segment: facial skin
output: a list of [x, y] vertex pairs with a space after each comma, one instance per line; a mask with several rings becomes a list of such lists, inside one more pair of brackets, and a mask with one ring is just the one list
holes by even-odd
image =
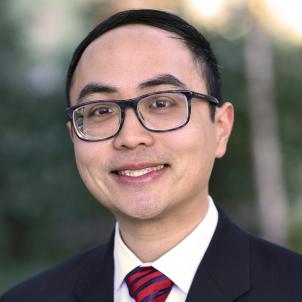
[[[161, 227], [161, 231], [181, 229], [179, 233], [184, 236], [198, 224], [207, 211], [208, 184], [214, 160], [224, 155], [233, 120], [233, 107], [228, 103], [217, 109], [215, 121], [211, 121], [208, 102], [193, 101], [191, 120], [186, 127], [171, 132], [155, 133], [144, 129], [137, 119], [132, 109], [127, 109], [125, 121], [121, 132], [114, 138], [99, 142], [85, 142], [76, 137], [70, 125], [68, 125], [73, 143], [78, 170], [86, 186], [98, 201], [110, 210], [119, 222], [124, 238], [128, 234], [146, 226]], [[77, 104], [81, 92], [86, 85], [93, 83], [103, 87], [102, 92], [90, 93], [79, 100], [83, 102], [102, 99], [126, 99], [136, 97], [146, 93], [170, 89], [188, 89], [206, 94], [207, 90], [198, 65], [193, 59], [191, 53], [181, 40], [175, 38], [171, 33], [152, 27], [141, 25], [128, 25], [107, 32], [88, 46], [77, 66], [71, 91], [71, 105]], [[135, 177], [119, 176], [116, 171], [137, 170], [164, 165], [163, 169]], [[174, 81], [172, 77], [178, 79], [185, 87]]]

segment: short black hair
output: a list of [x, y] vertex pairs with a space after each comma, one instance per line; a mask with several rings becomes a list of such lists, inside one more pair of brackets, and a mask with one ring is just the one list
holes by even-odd
[[[180, 17], [165, 11], [150, 9], [133, 9], [119, 12], [111, 16], [96, 26], [77, 47], [73, 55], [68, 69], [66, 83], [66, 93], [69, 106], [70, 104], [70, 91], [75, 70], [82, 55], [85, 50], [92, 42], [105, 33], [115, 28], [132, 24], [141, 24], [156, 27], [175, 34], [180, 37], [192, 53], [194, 58], [201, 68], [201, 73], [206, 81], [207, 93], [217, 98], [221, 105], [222, 102], [220, 73], [218, 66], [217, 60], [209, 43], [205, 37], [194, 27]], [[215, 109], [213, 106], [212, 110], [212, 118], [215, 113]]]

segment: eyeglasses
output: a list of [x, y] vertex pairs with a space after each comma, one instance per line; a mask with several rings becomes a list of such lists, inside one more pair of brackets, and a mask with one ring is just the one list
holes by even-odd
[[117, 135], [122, 128], [124, 121], [126, 108], [129, 107], [133, 109], [138, 119], [143, 127], [150, 131], [157, 132], [163, 132], [172, 131], [183, 127], [189, 122], [191, 114], [191, 103], [192, 99], [197, 100], [206, 101], [217, 106], [219, 102], [215, 97], [187, 90], [167, 90], [143, 95], [136, 98], [125, 100], [100, 100], [92, 101], [69, 107], [66, 110], [69, 119], [73, 124], [76, 133], [79, 138], [86, 141], [101, 141], [109, 139]]

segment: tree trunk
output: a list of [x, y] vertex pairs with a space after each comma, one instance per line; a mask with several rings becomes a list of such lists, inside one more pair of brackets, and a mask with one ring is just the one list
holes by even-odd
[[280, 143], [278, 135], [276, 107], [274, 98], [272, 46], [270, 38], [267, 34], [257, 18], [251, 16], [251, 24], [250, 31], [246, 37], [245, 58], [248, 92], [248, 106], [251, 128], [252, 152], [253, 156], [255, 181], [257, 196], [257, 203], [260, 225], [262, 236], [272, 241], [285, 245], [287, 241], [287, 229], [288, 207], [287, 195], [284, 184]]

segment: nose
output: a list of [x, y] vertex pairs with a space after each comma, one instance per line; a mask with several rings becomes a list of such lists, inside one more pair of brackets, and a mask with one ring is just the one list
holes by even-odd
[[154, 142], [154, 133], [151, 132], [144, 128], [138, 119], [133, 109], [128, 107], [125, 111], [125, 119], [122, 128], [118, 134], [118, 135], [113, 138], [113, 144], [116, 149], [134, 149], [140, 146], [146, 146], [144, 147], [151, 146]]

